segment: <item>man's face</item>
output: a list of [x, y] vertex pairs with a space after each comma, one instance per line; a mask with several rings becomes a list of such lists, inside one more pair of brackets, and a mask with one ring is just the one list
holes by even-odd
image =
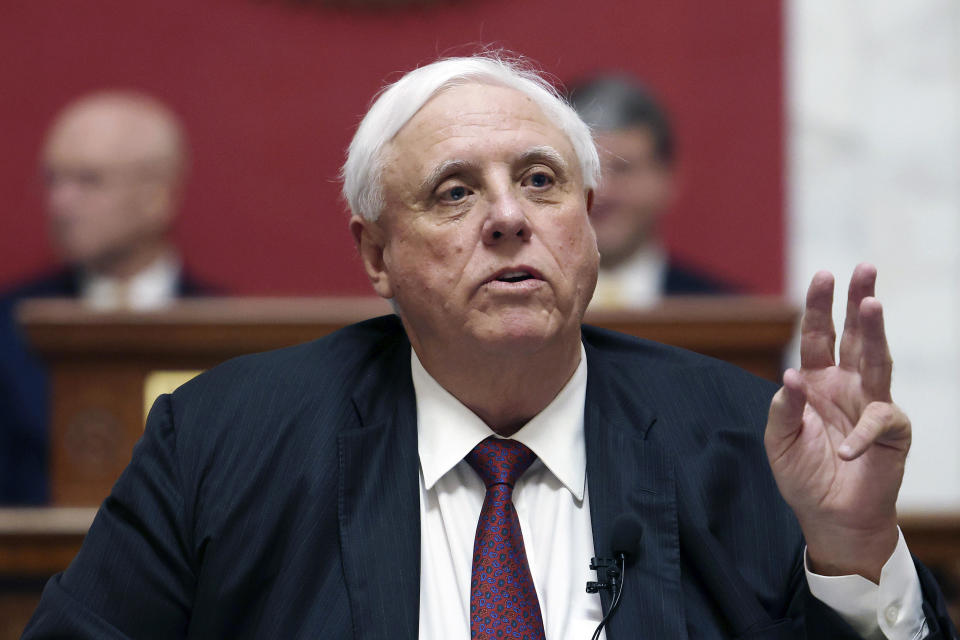
[[598, 262], [596, 239], [587, 216], [591, 194], [584, 189], [580, 166], [568, 139], [531, 100], [518, 91], [493, 85], [469, 84], [441, 92], [432, 98], [403, 128], [384, 151], [385, 170], [383, 176], [385, 208], [377, 224], [354, 219], [351, 226], [377, 292], [397, 302], [412, 342], [436, 353], [452, 353], [458, 348], [522, 351], [542, 348], [555, 340], [578, 340], [581, 317], [595, 287]]
[[143, 242], [154, 240], [165, 233], [171, 222], [172, 186], [169, 179], [158, 175], [156, 166], [152, 166], [151, 131], [136, 132], [122, 124], [123, 115], [106, 108], [94, 108], [70, 114], [53, 129], [44, 150], [42, 165], [47, 213], [53, 240], [66, 261], [88, 267], [93, 267], [134, 250]]
[[673, 195], [671, 169], [657, 157], [654, 138], [651, 131], [645, 127], [620, 130], [596, 132], [594, 136], [600, 153], [603, 169], [603, 179], [591, 217], [596, 233], [603, 266], [614, 266], [648, 243], [655, 240], [659, 218], [669, 206]]

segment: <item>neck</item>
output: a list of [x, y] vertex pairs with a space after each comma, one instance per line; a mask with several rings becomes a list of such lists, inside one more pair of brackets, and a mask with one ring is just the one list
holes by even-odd
[[95, 275], [122, 280], [129, 280], [169, 253], [172, 248], [164, 241], [156, 241], [137, 246], [135, 249], [115, 252], [99, 257], [85, 266], [86, 270]]
[[423, 366], [438, 383], [478, 416], [497, 434], [506, 437], [513, 435], [531, 419], [549, 405], [572, 376], [580, 362], [581, 350], [578, 333], [574, 339], [533, 352], [517, 350], [512, 353], [456, 353], [435, 357], [420, 345], [413, 345]]

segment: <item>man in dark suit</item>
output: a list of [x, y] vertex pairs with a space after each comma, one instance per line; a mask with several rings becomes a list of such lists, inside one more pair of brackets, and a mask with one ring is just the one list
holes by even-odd
[[859, 267], [852, 280], [839, 363], [833, 363], [832, 277], [819, 273], [811, 284], [804, 321], [801, 371], [787, 371], [782, 389], [713, 359], [580, 325], [596, 279], [598, 255], [589, 216], [600, 165], [587, 127], [535, 74], [494, 57], [443, 60], [410, 73], [382, 93], [357, 129], [344, 170], [344, 191], [353, 214], [350, 226], [374, 290], [394, 303], [399, 316], [373, 319], [309, 344], [227, 362], [157, 401], [130, 465], [105, 502], [76, 560], [51, 580], [24, 637], [197, 638], [585, 638], [611, 609], [614, 592], [586, 593], [590, 556], [612, 556], [623, 575], [622, 596], [606, 630], [611, 638], [761, 638], [954, 637], [935, 583], [911, 558], [896, 525], [895, 503], [910, 438], [910, 423], [889, 397], [890, 366], [871, 266]]
[[206, 289], [183, 271], [170, 237], [184, 175], [186, 158], [184, 137], [179, 122], [169, 109], [147, 95], [119, 92], [105, 92], [85, 96], [66, 107], [53, 124], [42, 153], [42, 170], [51, 237], [66, 265], [55, 272], [38, 277], [0, 295], [0, 504], [41, 504], [47, 500], [47, 454], [48, 392], [45, 366], [30, 350], [14, 316], [17, 304], [25, 299], [47, 297], [71, 297], [98, 309], [149, 310], [164, 307], [178, 297], [202, 294]]
[[580, 116], [593, 128], [603, 167], [604, 180], [596, 192], [592, 215], [601, 257], [597, 289], [592, 304], [598, 308], [634, 308], [647, 306], [660, 300], [663, 296], [729, 293], [734, 288], [669, 254], [661, 242], [660, 224], [675, 200], [675, 137], [668, 113], [652, 93], [644, 86], [626, 74], [601, 74], [582, 81], [571, 88], [570, 101]]

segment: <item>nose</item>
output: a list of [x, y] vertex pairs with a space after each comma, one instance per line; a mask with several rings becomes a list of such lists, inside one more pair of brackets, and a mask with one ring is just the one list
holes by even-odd
[[483, 224], [482, 233], [484, 243], [488, 245], [494, 245], [510, 241], [512, 239], [518, 239], [522, 241], [529, 241], [531, 234], [531, 229], [526, 215], [520, 203], [511, 195], [503, 195], [491, 203], [489, 214]]

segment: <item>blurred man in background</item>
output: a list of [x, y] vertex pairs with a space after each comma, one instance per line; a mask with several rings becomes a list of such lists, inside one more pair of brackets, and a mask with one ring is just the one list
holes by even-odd
[[601, 260], [597, 290], [592, 304], [593, 308], [630, 308], [646, 306], [659, 301], [663, 295], [718, 293], [729, 290], [727, 286], [702, 273], [680, 264], [667, 253], [660, 240], [659, 224], [674, 201], [674, 136], [666, 112], [647, 89], [626, 75], [600, 75], [574, 87], [570, 97], [573, 106], [593, 130], [603, 165], [603, 181], [598, 191], [591, 216], [597, 237]]
[[82, 97], [65, 108], [54, 121], [42, 152], [41, 169], [51, 238], [63, 260], [63, 268], [23, 284], [0, 297], [0, 504], [40, 504], [47, 499], [46, 459], [47, 455], [48, 388], [45, 367], [30, 351], [14, 316], [17, 303], [31, 297], [74, 297], [94, 308], [105, 310], [150, 310], [164, 307], [180, 296], [204, 293], [204, 288], [185, 273], [170, 237], [186, 169], [185, 137], [177, 117], [165, 106], [147, 95], [125, 92], [103, 92]]

